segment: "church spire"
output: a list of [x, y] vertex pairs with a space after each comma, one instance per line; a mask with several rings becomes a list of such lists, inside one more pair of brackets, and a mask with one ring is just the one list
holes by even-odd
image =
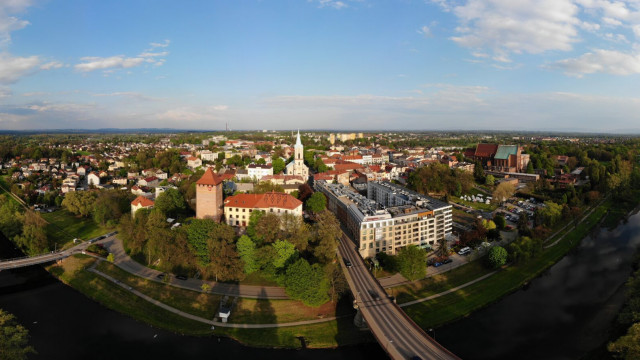
[[301, 140], [300, 137], [299, 129], [298, 128], [297, 139], [296, 137], [296, 142], [295, 146], [302, 146]]

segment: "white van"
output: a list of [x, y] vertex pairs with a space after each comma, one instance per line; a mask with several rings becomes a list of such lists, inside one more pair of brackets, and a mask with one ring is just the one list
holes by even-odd
[[465, 255], [470, 253], [471, 252], [471, 248], [469, 247], [465, 247], [461, 249], [458, 252], [459, 255]]

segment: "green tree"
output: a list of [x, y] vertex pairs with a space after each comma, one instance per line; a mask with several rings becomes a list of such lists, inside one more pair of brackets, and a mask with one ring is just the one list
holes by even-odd
[[181, 193], [177, 189], [169, 188], [158, 196], [155, 201], [154, 207], [162, 211], [166, 215], [170, 217], [176, 217], [180, 214], [184, 213], [186, 209], [186, 204], [184, 198]]
[[502, 266], [506, 263], [508, 256], [507, 250], [500, 246], [493, 246], [489, 251], [487, 257], [487, 265], [492, 269], [496, 269]]
[[279, 239], [286, 240], [295, 245], [297, 250], [302, 252], [306, 250], [311, 236], [311, 227], [305, 223], [302, 217], [287, 213], [280, 216], [280, 230]]
[[0, 359], [7, 359], [18, 360], [27, 359], [28, 355], [37, 353], [32, 346], [28, 345], [29, 337], [28, 330], [23, 326], [17, 323], [13, 315], [0, 309]]
[[503, 230], [506, 226], [506, 221], [504, 216], [500, 214], [496, 214], [493, 220], [496, 226], [499, 230]]
[[311, 196], [306, 202], [306, 207], [311, 211], [316, 214], [326, 209], [326, 206], [327, 202], [326, 197], [323, 193], [319, 192], [314, 192]]
[[243, 234], [238, 240], [236, 244], [237, 250], [240, 257], [244, 263], [244, 270], [246, 274], [250, 274], [254, 272], [259, 269], [259, 265], [256, 261], [256, 247], [254, 243], [249, 236]]
[[283, 159], [279, 157], [276, 157], [272, 159], [272, 163], [273, 169], [274, 174], [280, 174], [285, 168], [285, 163]]
[[91, 213], [94, 208], [94, 204], [98, 194], [94, 191], [80, 191], [78, 192], [70, 192], [66, 194], [62, 204], [68, 211], [74, 214], [83, 216], [84, 217], [88, 217]]
[[329, 282], [322, 268], [317, 264], [311, 265], [304, 259], [299, 259], [288, 267], [285, 274], [285, 290], [288, 296], [294, 299], [302, 301], [306, 305], [316, 307], [326, 303], [329, 299], [328, 293], [330, 286]]
[[219, 224], [214, 223], [215, 225], [209, 233], [209, 238], [207, 243], [208, 247], [208, 254], [210, 262], [207, 272], [215, 277], [216, 281], [238, 281], [244, 279], [244, 263], [240, 257], [233, 242], [235, 232], [231, 227], [223, 223]]
[[286, 267], [290, 262], [294, 261], [297, 257], [297, 252], [294, 245], [290, 242], [281, 240], [276, 240], [272, 245], [275, 251], [276, 256], [273, 261], [273, 264], [276, 269], [281, 269]]
[[487, 175], [485, 178], [485, 184], [489, 186], [493, 186], [495, 183], [495, 177], [492, 175]]
[[217, 225], [213, 220], [207, 219], [194, 219], [187, 227], [187, 239], [191, 250], [198, 260], [199, 265], [206, 266], [210, 261], [209, 252], [207, 246], [209, 234]]
[[255, 226], [255, 230], [258, 235], [257, 236], [256, 243], [260, 244], [265, 243], [273, 243], [278, 238], [281, 226], [280, 225], [280, 216], [273, 213], [267, 213], [262, 215], [261, 215]]
[[108, 262], [113, 263], [114, 261], [114, 255], [113, 253], [109, 253], [106, 259]]
[[534, 174], [535, 172], [534, 168], [533, 163], [532, 161], [529, 161], [527, 165], [526, 172], [526, 173], [530, 174]]
[[29, 210], [24, 213], [22, 234], [15, 237], [14, 240], [18, 245], [30, 255], [36, 255], [48, 251], [48, 241], [45, 229], [47, 224], [40, 214]]
[[485, 229], [488, 230], [496, 229], [497, 226], [493, 220], [490, 220], [482, 219], [482, 224]]
[[492, 202], [497, 203], [501, 203], [505, 201], [515, 194], [515, 186], [510, 182], [503, 182], [498, 184], [492, 195]]
[[326, 263], [330, 262], [335, 258], [338, 245], [337, 239], [341, 237], [342, 233], [339, 222], [333, 214], [327, 210], [325, 210], [316, 215], [316, 223], [314, 224], [313, 251], [314, 256], [321, 262]]
[[397, 257], [400, 273], [406, 278], [411, 281], [424, 278], [426, 274], [426, 251], [414, 245], [409, 245], [400, 250]]

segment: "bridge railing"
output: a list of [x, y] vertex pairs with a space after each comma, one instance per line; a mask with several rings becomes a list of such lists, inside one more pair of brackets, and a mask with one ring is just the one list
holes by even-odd
[[59, 254], [63, 252], [65, 250], [60, 250], [53, 252], [49, 252], [36, 255], [29, 256], [29, 255], [21, 257], [6, 259], [0, 259], [0, 263], [16, 261], [34, 258], [42, 257], [48, 255]]

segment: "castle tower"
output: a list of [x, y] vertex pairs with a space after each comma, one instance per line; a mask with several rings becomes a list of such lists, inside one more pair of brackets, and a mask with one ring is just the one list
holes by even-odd
[[207, 168], [204, 174], [196, 183], [196, 218], [201, 219], [208, 218], [220, 223], [223, 213], [223, 195], [222, 180], [220, 177], [213, 173], [212, 168]]

